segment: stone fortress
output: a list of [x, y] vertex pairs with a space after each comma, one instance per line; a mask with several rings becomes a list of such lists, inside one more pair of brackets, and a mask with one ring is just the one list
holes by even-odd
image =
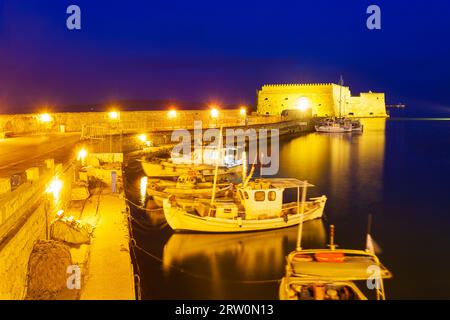
[[352, 96], [349, 87], [330, 83], [319, 83], [315, 84], [282, 84], [264, 85], [257, 93], [257, 113], [267, 115], [281, 115], [284, 110], [300, 110], [314, 117], [341, 116], [354, 117], [387, 117], [384, 93], [374, 93], [370, 91], [366, 93], [362, 93], [358, 96]]

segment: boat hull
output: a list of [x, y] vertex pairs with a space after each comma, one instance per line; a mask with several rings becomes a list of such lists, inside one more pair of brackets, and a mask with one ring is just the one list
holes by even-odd
[[[204, 176], [213, 176], [214, 174], [215, 168], [211, 166], [207, 166], [203, 165], [196, 166], [178, 165], [174, 164], [166, 165], [160, 163], [156, 163], [145, 161], [141, 161], [142, 167], [145, 173], [149, 177], [178, 177], [181, 175], [190, 173], [194, 171], [198, 172]], [[242, 165], [237, 165], [237, 166], [226, 168], [228, 167], [224, 167], [218, 168], [218, 175], [223, 175], [227, 174], [238, 173], [242, 171]]]
[[[269, 230], [283, 228], [298, 225], [301, 220], [301, 214], [290, 214], [286, 220], [282, 217], [263, 219], [255, 219], [249, 220], [239, 219], [229, 219], [213, 217], [208, 216], [204, 217], [189, 213], [185, 211], [179, 206], [172, 206], [167, 199], [163, 201], [164, 213], [166, 220], [171, 228], [176, 231], [191, 231], [200, 232], [219, 233], [242, 232]], [[316, 201], [319, 205], [303, 214], [303, 221], [317, 219], [322, 217], [324, 208], [326, 201], [326, 197], [322, 196]]]
[[331, 126], [315, 126], [315, 130], [318, 132], [333, 133], [341, 133], [352, 132], [352, 128], [339, 127]]

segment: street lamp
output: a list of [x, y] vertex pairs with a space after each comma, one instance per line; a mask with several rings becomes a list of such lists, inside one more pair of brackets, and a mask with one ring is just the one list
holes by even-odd
[[85, 148], [81, 148], [83, 149], [80, 149], [77, 156], [77, 160], [79, 160], [80, 161], [82, 166], [86, 165], [85, 164], [85, 160], [87, 156], [87, 150]]
[[52, 121], [53, 120], [51, 115], [47, 113], [43, 113], [39, 115], [39, 121], [44, 123], [48, 123]]
[[172, 119], [176, 117], [177, 115], [177, 113], [175, 109], [172, 109], [168, 111], [168, 118]]
[[210, 113], [212, 118], [217, 118], [219, 114], [219, 112], [217, 108], [216, 107], [212, 107], [214, 108], [211, 108]]
[[147, 135], [145, 134], [140, 134], [139, 136], [138, 134], [138, 138], [142, 143], [146, 143], [147, 139]]
[[120, 117], [120, 112], [113, 110], [108, 113], [110, 119], [113, 120], [118, 120]]

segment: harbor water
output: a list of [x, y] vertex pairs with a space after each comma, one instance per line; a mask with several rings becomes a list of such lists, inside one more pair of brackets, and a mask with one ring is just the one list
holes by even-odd
[[[445, 119], [366, 119], [364, 123], [364, 133], [328, 134], [310, 133], [280, 140], [280, 169], [277, 177], [292, 177], [312, 182], [316, 187], [308, 189], [308, 196], [318, 196], [324, 194], [328, 197], [324, 219], [305, 223], [302, 246], [306, 248], [325, 247], [328, 241], [329, 224], [336, 225], [336, 243], [343, 248], [363, 249], [365, 245], [368, 215], [372, 215], [372, 236], [379, 247], [381, 260], [394, 274], [393, 279], [385, 281], [387, 299], [450, 298], [450, 285], [448, 247], [450, 243], [450, 213], [449, 204], [450, 186], [447, 180], [450, 174], [450, 122]], [[264, 232], [237, 234], [175, 234], [165, 222], [163, 215], [148, 216], [139, 207], [145, 203], [144, 193], [140, 191], [140, 181], [144, 174], [138, 161], [131, 161], [127, 168], [126, 190], [133, 216], [133, 234], [137, 244], [135, 267], [139, 273], [143, 299], [278, 299], [278, 281], [284, 274], [285, 256], [294, 249], [297, 233], [297, 227]], [[296, 197], [293, 193], [287, 195], [291, 201]]]

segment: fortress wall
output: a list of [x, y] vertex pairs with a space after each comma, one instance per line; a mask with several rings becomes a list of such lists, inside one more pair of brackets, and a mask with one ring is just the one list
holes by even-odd
[[340, 112], [343, 115], [359, 117], [387, 117], [386, 110], [384, 93], [361, 93], [360, 96], [352, 96], [349, 87], [332, 84], [288, 84], [284, 85], [265, 85], [258, 92], [258, 99], [257, 111], [261, 114], [280, 115], [283, 110], [297, 109], [297, 102], [299, 98], [304, 97], [308, 98], [311, 106], [313, 116], [317, 116], [321, 117], [328, 116], [338, 116]]
[[290, 85], [269, 85], [263, 86], [261, 90], [258, 91], [258, 105], [257, 107], [258, 113], [279, 115], [284, 110], [293, 109], [297, 109], [297, 103], [300, 98], [305, 97], [309, 99], [312, 110], [312, 114], [317, 116], [332, 115], [334, 114], [334, 104], [332, 84], [318, 84], [304, 85], [292, 84]]
[[360, 98], [360, 105], [354, 110], [355, 116], [359, 116], [362, 117], [366, 116], [385, 117], [387, 116], [386, 109], [385, 97], [384, 93], [361, 93]]

